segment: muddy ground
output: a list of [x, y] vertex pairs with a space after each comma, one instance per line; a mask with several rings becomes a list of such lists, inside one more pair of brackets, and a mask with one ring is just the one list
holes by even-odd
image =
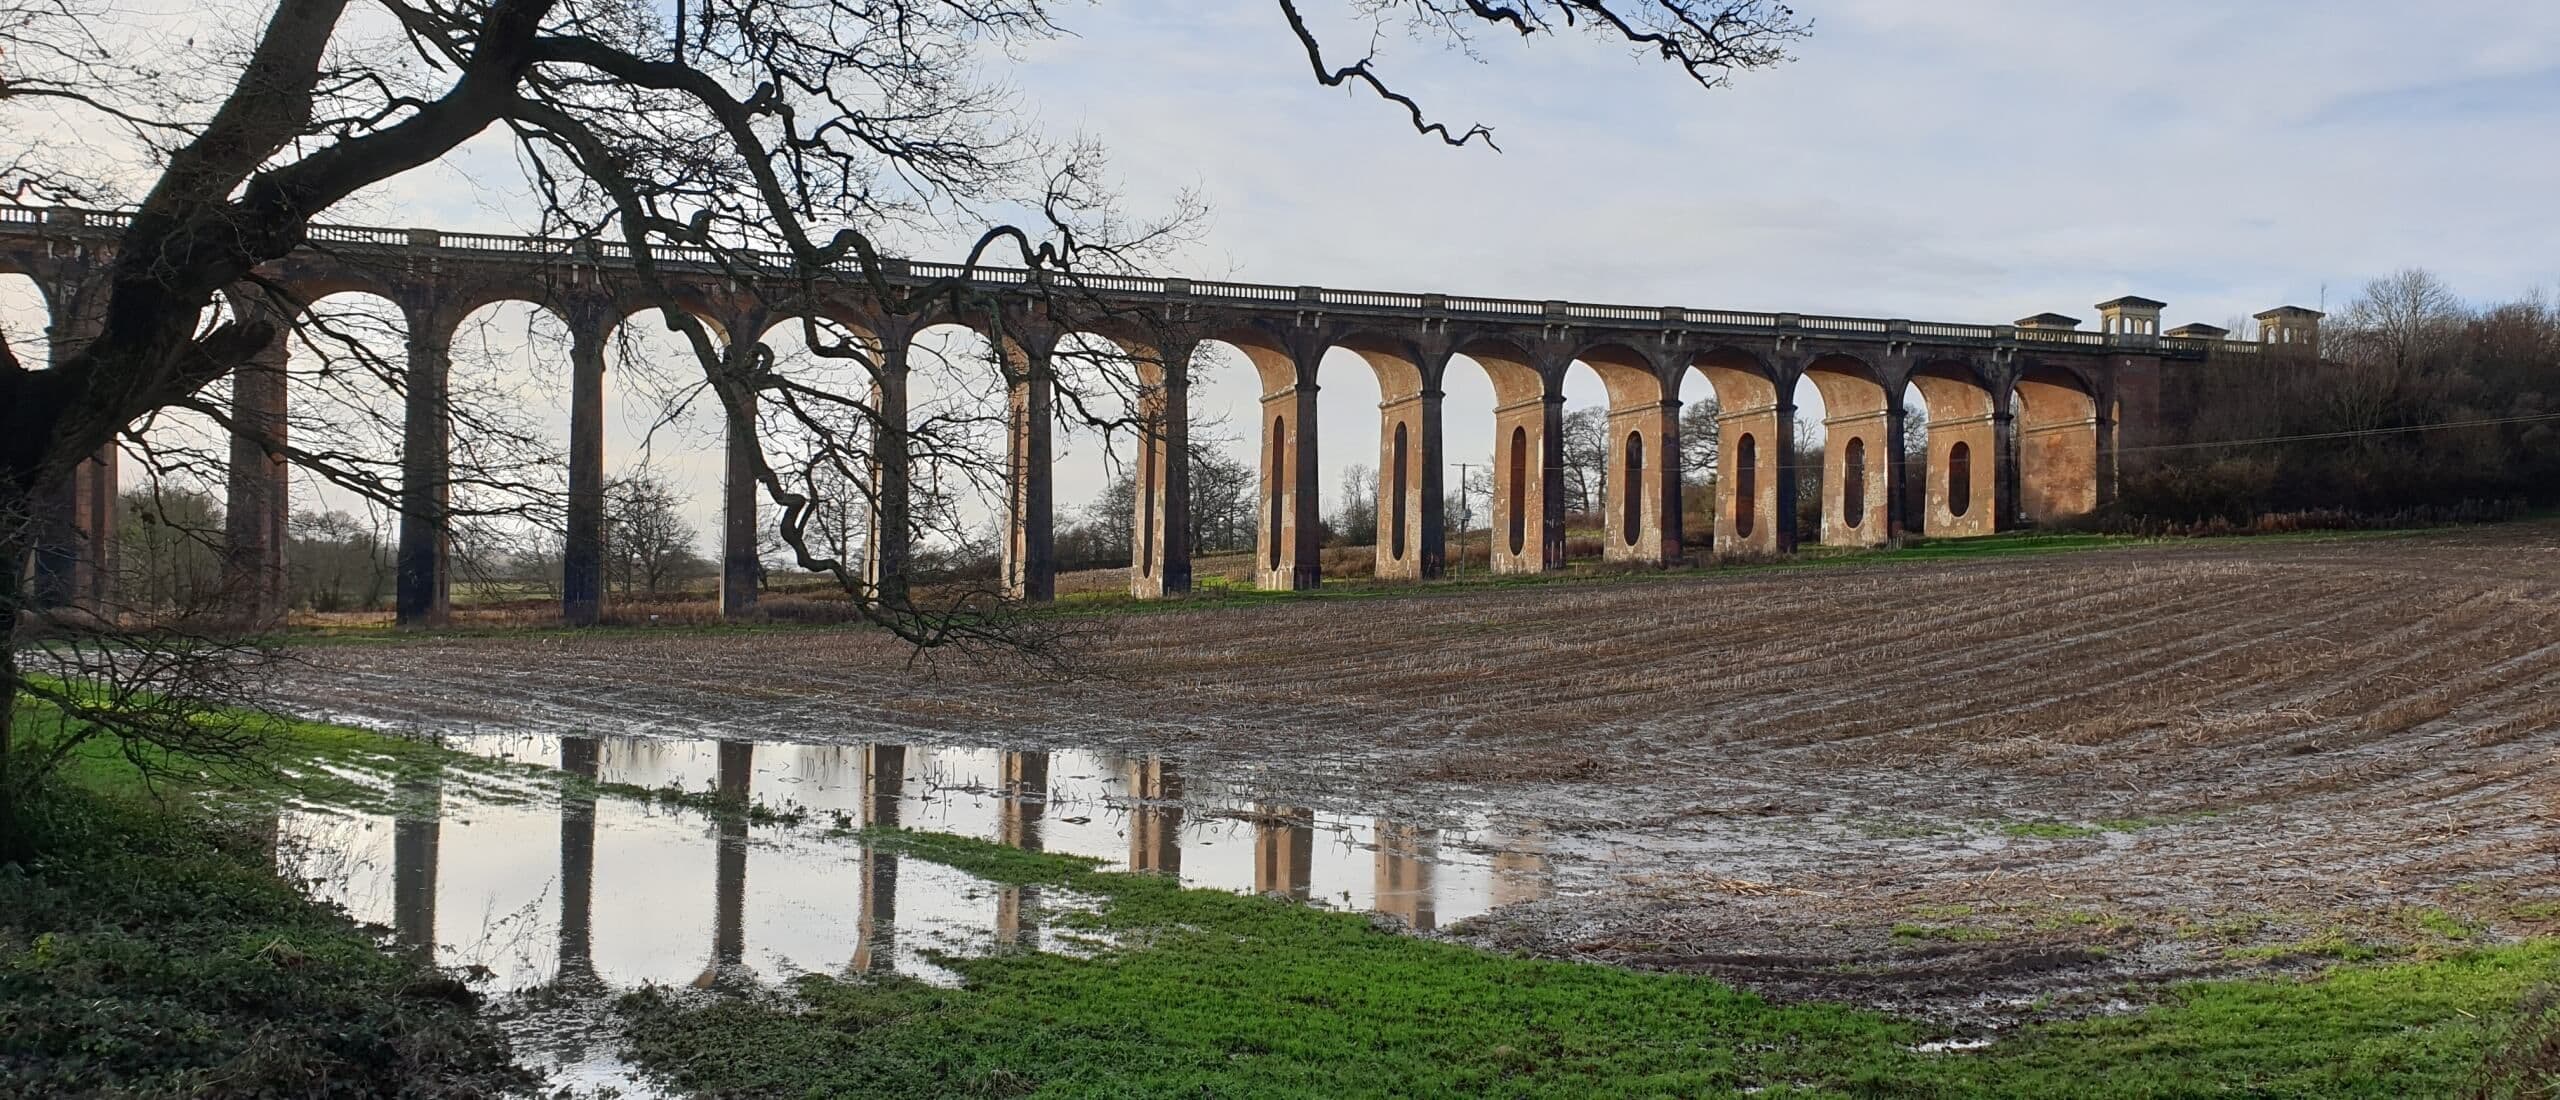
[[2560, 930], [2560, 524], [2540, 523], [2381, 538], [2220, 540], [1923, 564], [1829, 566], [1440, 591], [1403, 597], [1116, 615], [1099, 622], [1070, 679], [946, 660], [925, 667], [879, 636], [823, 629], [427, 639], [310, 648], [300, 708], [430, 729], [505, 728], [1162, 751], [1306, 806], [1416, 818], [1478, 806], [1543, 841], [1562, 891], [1448, 933], [1504, 949], [1712, 974], [1779, 995], [1827, 997], [1976, 1022], [2102, 1009], [2176, 978], [2239, 973]]

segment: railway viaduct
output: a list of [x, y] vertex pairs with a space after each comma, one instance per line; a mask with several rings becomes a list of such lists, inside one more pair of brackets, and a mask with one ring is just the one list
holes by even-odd
[[[1266, 588], [1306, 588], [1320, 583], [1315, 370], [1328, 349], [1352, 350], [1376, 372], [1380, 388], [1378, 576], [1420, 581], [1444, 569], [1442, 378], [1459, 355], [1482, 365], [1496, 392], [1491, 561], [1497, 572], [1536, 572], [1564, 567], [1563, 380], [1572, 363], [1589, 364], [1606, 383], [1611, 444], [1602, 542], [1609, 561], [1664, 564], [1683, 554], [1679, 384], [1693, 370], [1710, 382], [1720, 410], [1713, 543], [1718, 556], [1782, 554], [1795, 549], [1797, 382], [1811, 381], [1826, 407], [1821, 541], [1872, 546], [1908, 533], [1967, 536], [2088, 513], [2111, 499], [2122, 454], [2174, 435], [2183, 414], [2163, 376], [2182, 364], [2314, 338], [2318, 314], [2289, 307], [2262, 314], [2264, 344], [2233, 341], [2209, 325], [2161, 331], [2162, 302], [2130, 296], [2099, 304], [2100, 329], [2051, 313], [1997, 325], [1539, 301], [1106, 275], [1028, 275], [1022, 271], [887, 259], [880, 274], [894, 288], [960, 281], [1000, 302], [1012, 421], [1004, 574], [1010, 593], [1035, 601], [1050, 596], [1052, 363], [1063, 341], [1100, 337], [1126, 351], [1142, 382], [1130, 589], [1142, 598], [1187, 592], [1188, 396], [1192, 353], [1211, 340], [1240, 349], [1261, 378], [1258, 580]], [[500, 301], [529, 301], [558, 315], [570, 333], [571, 411], [563, 615], [592, 624], [603, 609], [604, 353], [613, 328], [650, 305], [628, 246], [606, 241], [313, 225], [304, 248], [262, 273], [300, 304], [355, 291], [394, 302], [407, 326], [396, 611], [402, 624], [438, 624], [449, 614], [450, 367], [454, 331], [473, 310]], [[903, 450], [889, 436], [905, 418], [909, 350], [923, 329], [969, 319], [885, 310], [867, 280], [847, 275], [811, 302], [785, 258], [658, 246], [657, 273], [724, 340], [754, 339], [810, 313], [842, 325], [872, 345], [883, 422], [871, 561], [894, 576], [908, 555]], [[287, 495], [285, 342], [281, 339], [233, 381], [227, 567], [246, 614], [282, 613]], [[125, 222], [119, 212], [0, 206], [0, 271], [30, 276], [45, 296], [57, 358], [82, 340], [82, 289], [102, 271]], [[116, 455], [111, 448], [82, 467], [62, 494], [38, 586], [57, 602], [110, 604]], [[753, 425], [731, 425], [722, 530], [723, 612], [741, 613], [754, 603], [757, 518]], [[1922, 461], [1905, 461], [1904, 387], [1917, 387], [1930, 412]]]

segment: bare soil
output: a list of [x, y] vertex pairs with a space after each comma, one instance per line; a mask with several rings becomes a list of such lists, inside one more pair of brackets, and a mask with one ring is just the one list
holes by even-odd
[[307, 710], [436, 728], [557, 728], [812, 740], [880, 739], [1162, 752], [1306, 805], [1414, 817], [1487, 806], [1556, 861], [1560, 893], [1462, 925], [1451, 933], [1497, 948], [1712, 974], [1785, 996], [1824, 996], [1966, 1020], [2102, 1010], [2161, 981], [2560, 932], [2560, 525], [2544, 522], [2390, 537], [2213, 540], [1939, 563], [1759, 570], [1135, 614], [1100, 619], [1071, 679], [912, 655], [873, 634], [818, 629], [422, 639], [313, 649]]

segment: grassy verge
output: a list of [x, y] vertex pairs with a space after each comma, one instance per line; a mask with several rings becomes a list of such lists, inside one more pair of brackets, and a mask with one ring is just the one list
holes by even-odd
[[[267, 811], [280, 804], [297, 802], [339, 809], [393, 813], [418, 782], [471, 783], [480, 797], [507, 802], [506, 786], [544, 773], [542, 769], [462, 753], [427, 741], [404, 739], [359, 729], [262, 714], [234, 715], [257, 740], [256, 753], [248, 759], [208, 759], [143, 747], [132, 757], [115, 739], [87, 739], [65, 761], [55, 782], [112, 797], [215, 812]], [[58, 727], [59, 712], [22, 701], [17, 728], [40, 740]], [[221, 807], [205, 806], [207, 794], [219, 795]]]
[[[26, 817], [36, 855], [0, 868], [0, 1095], [177, 1097], [488, 1096], [526, 1083], [496, 1032], [474, 1012], [474, 994], [420, 959], [394, 954], [339, 911], [312, 901], [276, 872], [272, 833], [216, 818], [191, 802], [145, 798], [168, 791], [101, 746], [75, 760]], [[380, 762], [424, 752], [354, 731], [299, 725], [276, 740], [288, 762]]]
[[2454, 1095], [2482, 1079], [2484, 1057], [2540, 1035], [2519, 1026], [2524, 998], [2560, 971], [2560, 944], [2537, 942], [2385, 966], [2337, 967], [2312, 978], [2179, 986], [2154, 1008], [2124, 1017], [2040, 1026], [1974, 1052], [1924, 1053], [1928, 1028], [1879, 1014], [1827, 1005], [1781, 1005], [1702, 979], [1496, 955], [1382, 929], [1364, 917], [1179, 886], [1161, 877], [1101, 872], [1088, 863], [932, 834], [890, 833], [869, 840], [1005, 884], [1062, 887], [1100, 899], [1098, 910], [1056, 915], [1052, 923], [1122, 945], [1088, 958], [1024, 952], [942, 960], [967, 980], [953, 990], [893, 977], [853, 981], [807, 976], [785, 992], [722, 999], [640, 992], [622, 1003], [638, 1062], [681, 1087], [719, 1095], [1376, 1096], [1634, 1096], [1763, 1095], [2152, 1097], [2198, 1095], [2385, 1097]]

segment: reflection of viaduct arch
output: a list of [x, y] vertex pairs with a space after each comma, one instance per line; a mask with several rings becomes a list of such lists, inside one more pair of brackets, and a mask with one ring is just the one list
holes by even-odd
[[[300, 298], [361, 290], [396, 302], [408, 324], [398, 607], [402, 623], [441, 622], [447, 611], [451, 337], [464, 315], [495, 301], [531, 301], [567, 324], [572, 368], [570, 531], [563, 614], [577, 623], [600, 617], [603, 345], [616, 323], [663, 304], [702, 322], [719, 358], [742, 362], [757, 346], [725, 334], [766, 333], [798, 316], [823, 317], [850, 332], [869, 354], [879, 451], [870, 558], [882, 598], [898, 598], [908, 535], [907, 381], [914, 337], [937, 324], [977, 330], [1001, 350], [1013, 417], [1004, 574], [1014, 595], [1049, 596], [1053, 387], [1067, 349], [1100, 340], [1132, 362], [1142, 427], [1130, 586], [1141, 597], [1188, 590], [1188, 399], [1192, 353], [1207, 339], [1235, 345], [1262, 379], [1260, 583], [1302, 588], [1319, 582], [1315, 368], [1331, 347], [1358, 353], [1380, 379], [1380, 577], [1424, 580], [1444, 568], [1442, 379], [1461, 355], [1486, 371], [1496, 395], [1492, 561], [1498, 571], [1543, 571], [1563, 566], [1561, 382], [1573, 362], [1591, 365], [1610, 392], [1605, 554], [1613, 560], [1668, 563], [1681, 557], [1677, 380], [1695, 369], [1715, 388], [1720, 434], [1713, 543], [1718, 555], [1780, 554], [1795, 546], [1794, 384], [1809, 379], [1827, 403], [1823, 540], [1870, 545], [1915, 527], [1939, 535], [1988, 533], [2019, 520], [2050, 523], [2093, 509], [2110, 492], [2119, 437], [2150, 439], [2160, 430], [2162, 361], [2199, 358], [2225, 344], [2112, 324], [2105, 332], [1570, 304], [1135, 278], [1096, 279], [1072, 296], [1034, 296], [1019, 272], [975, 276], [996, 306], [982, 315], [890, 314], [861, 280], [810, 284], [779, 267], [771, 277], [661, 256], [676, 300], [662, 304], [642, 294], [620, 244], [317, 226], [329, 250], [297, 253], [262, 273]], [[85, 283], [107, 269], [123, 216], [0, 207], [0, 269], [33, 277], [49, 304], [57, 358], [80, 346]], [[111, 452], [64, 477], [61, 529], [41, 568], [60, 598], [100, 599], [114, 484]], [[730, 416], [723, 536], [724, 611], [752, 606], [757, 511], [755, 410]], [[281, 576], [282, 543], [255, 535], [278, 524], [286, 504], [263, 438], [237, 448], [235, 570], [253, 577]], [[1907, 381], [1929, 404], [1923, 515], [1903, 516], [1900, 391]], [[236, 417], [251, 432], [282, 421], [283, 386], [269, 384], [263, 359], [239, 383]], [[960, 276], [959, 268], [888, 260], [882, 276], [895, 287]], [[277, 614], [280, 592], [253, 584], [262, 617]]]

